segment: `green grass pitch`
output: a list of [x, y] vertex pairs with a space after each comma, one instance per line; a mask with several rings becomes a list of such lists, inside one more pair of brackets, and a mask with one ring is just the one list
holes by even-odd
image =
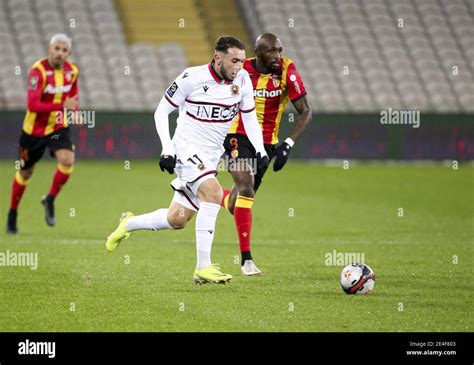
[[[346, 171], [341, 167], [291, 162], [279, 173], [269, 172], [256, 198], [254, 209], [253, 251], [255, 260], [264, 272], [262, 277], [244, 277], [240, 273], [236, 235], [232, 217], [222, 209], [219, 215], [213, 249], [213, 261], [235, 277], [228, 285], [196, 285], [191, 281], [195, 262], [194, 220], [180, 232], [136, 232], [112, 254], [107, 253], [104, 246], [106, 236], [115, 228], [122, 211], [129, 210], [137, 214], [168, 206], [173, 193], [168, 185], [172, 177], [159, 171], [158, 162], [130, 161], [130, 169], [125, 169], [123, 162], [78, 162], [72, 178], [56, 201], [57, 224], [55, 228], [46, 227], [39, 199], [49, 188], [55, 165], [52, 161], [41, 161], [20, 205], [19, 226], [20, 234], [14, 237], [6, 236], [4, 229], [13, 172], [13, 163], [1, 162], [1, 215], [0, 252], [38, 252], [38, 268], [0, 266], [0, 331], [473, 331], [472, 299], [473, 257], [473, 167], [461, 164], [457, 171], [448, 166], [420, 166], [369, 164], [351, 165]], [[344, 294], [339, 286], [340, 266], [326, 265], [326, 255], [335, 251], [339, 253], [362, 253], [377, 275], [375, 291], [370, 296], [352, 296]], [[231, 185], [229, 174], [223, 171], [218, 177], [225, 188]]]

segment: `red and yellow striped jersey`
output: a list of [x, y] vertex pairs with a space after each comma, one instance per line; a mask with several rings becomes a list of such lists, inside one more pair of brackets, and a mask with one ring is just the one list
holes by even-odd
[[[262, 74], [255, 69], [255, 58], [245, 60], [243, 67], [249, 73], [253, 86], [257, 117], [262, 128], [264, 141], [265, 144], [274, 144], [278, 143], [278, 135], [280, 120], [289, 100], [294, 101], [307, 94], [301, 78], [292, 60], [282, 56], [278, 71], [268, 74]], [[230, 134], [239, 134], [246, 135], [245, 129], [239, 113], [228, 132]]]
[[26, 115], [23, 124], [23, 131], [30, 135], [41, 137], [68, 126], [67, 119], [63, 114], [63, 103], [66, 97], [72, 97], [78, 94], [78, 85], [77, 80], [79, 72], [78, 67], [73, 63], [65, 61], [63, 69], [57, 69], [51, 66], [45, 57], [35, 63], [30, 70], [28, 77], [28, 105]]

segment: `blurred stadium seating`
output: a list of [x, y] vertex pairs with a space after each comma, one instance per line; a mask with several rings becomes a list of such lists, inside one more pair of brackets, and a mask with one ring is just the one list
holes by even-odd
[[[383, 0], [299, 0], [290, 2], [279, 0], [238, 0], [252, 38], [266, 30], [279, 35], [283, 43], [284, 53], [293, 58], [301, 70], [309, 90], [310, 101], [316, 110], [331, 111], [370, 111], [388, 107], [446, 112], [474, 110], [473, 70], [474, 66], [474, 25], [473, 14], [474, 2], [470, 0], [399, 0], [395, 1]], [[348, 66], [348, 75], [343, 74], [344, 66]], [[399, 28], [399, 19], [403, 19], [403, 27]], [[452, 74], [456, 65], [459, 75]]]
[[[61, 32], [70, 35], [73, 40], [73, 53], [71, 58], [80, 65], [80, 95], [82, 107], [97, 110], [150, 110], [155, 108], [166, 86], [187, 64], [183, 48], [178, 44], [172, 43], [162, 44], [159, 49], [150, 44], [138, 42], [128, 46], [122, 24], [112, 0], [86, 0], [82, 1], [70, 0], [0, 0], [0, 57], [1, 61], [0, 80], [0, 107], [7, 110], [24, 109], [26, 102], [26, 75], [33, 62], [46, 54], [47, 41], [53, 34]], [[18, 65], [21, 73], [15, 72]]]
[[[306, 83], [310, 102], [316, 111], [334, 112], [373, 111], [387, 108], [410, 109], [439, 112], [474, 112], [474, 45], [474, 0], [353, 0], [294, 0], [290, 2], [281, 0], [243, 0], [218, 2], [211, 0], [170, 3], [159, 0], [116, 0], [0, 0], [0, 110], [24, 109], [26, 101], [26, 73], [35, 60], [45, 55], [47, 41], [54, 33], [63, 32], [73, 37], [73, 58], [81, 69], [80, 92], [82, 107], [97, 110], [153, 110], [168, 83], [186, 66], [207, 62], [216, 34], [231, 33], [239, 35], [247, 42], [266, 30], [275, 33], [282, 39], [285, 54], [294, 59]], [[239, 16], [247, 26], [248, 36], [244, 35], [239, 21], [226, 18], [223, 14], [236, 14], [236, 3], [240, 12]], [[185, 20], [185, 31], [179, 32], [178, 22], [181, 18]]]
[[[177, 42], [185, 48], [186, 56], [191, 64], [202, 64], [208, 62], [211, 53], [211, 49], [207, 37], [203, 19], [200, 15], [195, 0], [184, 0], [173, 2], [166, 0], [138, 0], [134, 1], [126, 0], [117, 0], [116, 4], [125, 29], [127, 38], [131, 44], [138, 42], [145, 42], [160, 47], [164, 44], [170, 42]], [[175, 71], [174, 76], [182, 71], [182, 69]]]

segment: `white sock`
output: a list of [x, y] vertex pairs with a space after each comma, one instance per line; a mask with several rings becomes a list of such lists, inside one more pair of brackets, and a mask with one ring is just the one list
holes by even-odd
[[168, 209], [159, 209], [155, 211], [150, 213], [149, 213], [132, 217], [128, 219], [125, 226], [127, 231], [128, 232], [136, 230], [151, 230], [172, 229], [172, 228], [167, 219]]
[[219, 204], [205, 202], [201, 202], [196, 219], [196, 237], [197, 259], [197, 269], [200, 270], [211, 265], [211, 249], [214, 236], [215, 225], [220, 206]]

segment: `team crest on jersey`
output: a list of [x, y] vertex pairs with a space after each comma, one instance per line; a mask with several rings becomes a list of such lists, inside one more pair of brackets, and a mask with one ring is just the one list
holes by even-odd
[[278, 88], [280, 85], [280, 77], [276, 76], [274, 76], [272, 77], [273, 81], [273, 84], [275, 88]]
[[71, 71], [67, 72], [66, 71], [65, 76], [66, 79], [69, 83], [72, 80], [73, 72]]
[[238, 95], [240, 91], [240, 87], [238, 85], [234, 84], [232, 84], [231, 87], [231, 91], [233, 95]]
[[32, 90], [36, 90], [36, 89], [38, 85], [39, 78], [36, 76], [32, 76], [34, 77], [31, 77], [29, 84], [29, 89]]
[[238, 157], [239, 153], [239, 151], [237, 150], [232, 150], [231, 152], [231, 156], [234, 160], [235, 159]]
[[205, 169], [205, 165], [203, 163], [199, 163], [197, 166], [198, 169], [202, 171], [203, 170]]

